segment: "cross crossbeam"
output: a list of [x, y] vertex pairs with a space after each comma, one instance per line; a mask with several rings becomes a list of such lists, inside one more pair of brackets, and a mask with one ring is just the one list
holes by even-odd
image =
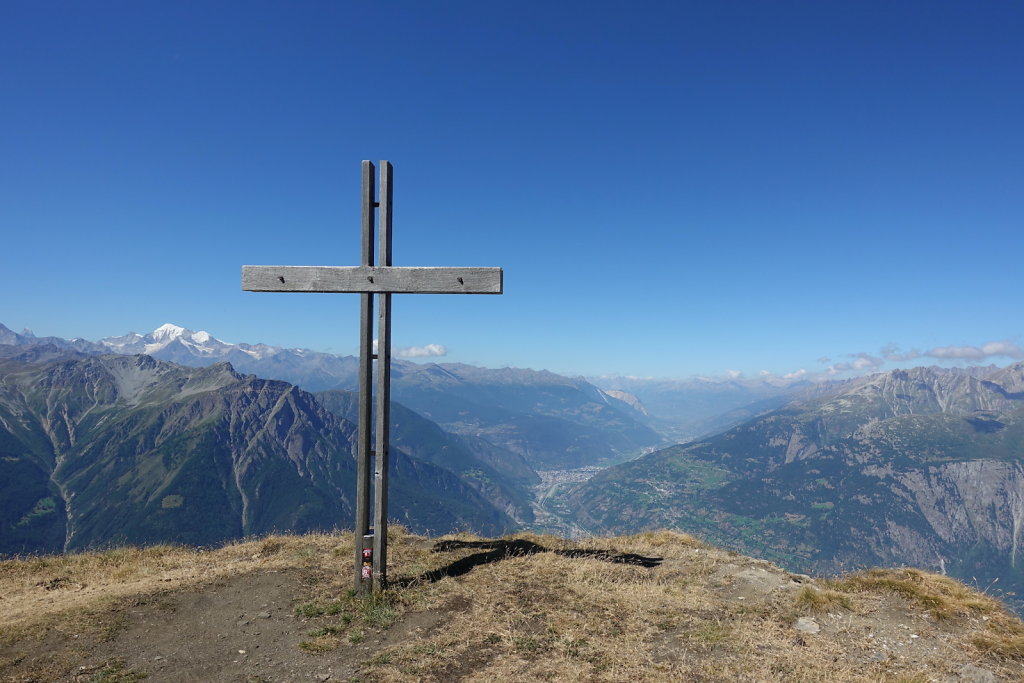
[[243, 266], [242, 277], [243, 289], [249, 291], [273, 292], [351, 293], [484, 294], [502, 294], [502, 268], [459, 267], [379, 267], [367, 266], [347, 267], [325, 266]]
[[[369, 161], [362, 161], [362, 245], [360, 266], [242, 266], [242, 290], [261, 292], [360, 293], [360, 342], [355, 529], [355, 588], [361, 595], [386, 584], [387, 558], [387, 522], [390, 412], [391, 293], [434, 294], [501, 294], [503, 290], [502, 268], [426, 267], [394, 267], [392, 263], [392, 165], [386, 161], [381, 161], [379, 202], [376, 197], [374, 165]], [[380, 216], [378, 265], [374, 266], [374, 213]], [[370, 524], [370, 473], [372, 463], [374, 467], [375, 496], [372, 528]], [[377, 353], [373, 351], [374, 297], [377, 301]], [[377, 380], [375, 429], [371, 427], [374, 409], [373, 375]], [[376, 374], [373, 370], [374, 359], [377, 363]], [[372, 436], [376, 432], [375, 448]]]

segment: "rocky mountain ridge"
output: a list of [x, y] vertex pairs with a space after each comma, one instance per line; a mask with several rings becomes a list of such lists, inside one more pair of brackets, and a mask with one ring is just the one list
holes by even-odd
[[[392, 398], [441, 425], [445, 430], [476, 439], [526, 458], [533, 468], [559, 468], [624, 460], [665, 441], [631, 405], [610, 396], [582, 378], [567, 378], [551, 372], [512, 368], [490, 369], [454, 363], [421, 364], [393, 358], [392, 367]], [[27, 348], [45, 343], [86, 353], [143, 353], [178, 364], [200, 367], [227, 361], [240, 373], [285, 381], [309, 391], [355, 390], [359, 359], [300, 349], [285, 349], [262, 344], [226, 343], [203, 331], [197, 332], [168, 323], [146, 335], [133, 333], [92, 342], [51, 337], [44, 340], [14, 333], [0, 325], [0, 342]]]
[[[204, 545], [261, 533], [352, 527], [354, 489], [353, 425], [324, 409], [311, 394], [283, 382], [241, 375], [224, 362], [200, 369], [175, 365], [144, 356], [106, 356], [38, 361], [0, 360], [0, 495], [5, 503], [0, 513], [0, 553], [55, 552], [119, 543], [175, 542]], [[478, 526], [503, 532], [515, 523], [451, 471], [393, 450], [390, 512], [411, 528], [439, 531]]]
[[669, 527], [704, 534], [709, 540], [778, 561], [791, 569], [826, 573], [866, 566], [913, 565], [1017, 592], [1024, 588], [1020, 553], [1024, 483], [1024, 362], [1004, 368], [966, 371], [937, 368], [913, 368], [859, 378], [769, 412], [712, 437], [666, 449], [604, 471], [576, 489], [570, 497], [580, 525], [602, 533]]

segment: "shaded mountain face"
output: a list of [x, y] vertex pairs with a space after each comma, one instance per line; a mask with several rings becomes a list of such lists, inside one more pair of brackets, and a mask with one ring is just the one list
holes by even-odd
[[83, 359], [95, 354], [78, 351], [70, 348], [58, 346], [50, 343], [34, 345], [13, 345], [0, 343], [0, 358], [14, 360], [29, 363], [39, 363], [51, 360], [62, 360]]
[[[417, 459], [425, 461], [453, 473], [497, 508], [503, 511], [520, 524], [533, 522], [530, 487], [541, 480], [520, 456], [478, 440], [468, 439], [446, 432], [436, 424], [399, 404], [391, 402], [391, 448], [398, 448]], [[336, 390], [316, 393], [319, 403], [341, 418], [355, 423], [358, 419], [358, 394], [351, 391]]]
[[104, 352], [104, 347], [100, 344], [80, 339], [67, 340], [59, 337], [37, 337], [26, 330], [22, 333], [16, 333], [0, 323], [0, 345], [19, 347], [49, 346], [61, 349], [75, 351], [86, 354], [95, 354]]
[[464, 436], [480, 438], [520, 455], [535, 469], [564, 469], [622, 460], [664, 441], [659, 435], [636, 418], [634, 409], [582, 379], [571, 379], [548, 372], [508, 368], [493, 370], [458, 364], [419, 365], [407, 363], [393, 370], [393, 397], [450, 431]]
[[[32, 363], [0, 359], [0, 542], [2, 553], [50, 552], [121, 543], [144, 544], [168, 542], [210, 544], [253, 534], [351, 527], [354, 514], [353, 425], [322, 408], [310, 394], [285, 383], [239, 375], [227, 363], [192, 369], [142, 356], [99, 356]], [[398, 452], [393, 453], [390, 515], [413, 529], [438, 533], [460, 528], [483, 529], [499, 534], [513, 523], [450, 472]]]
[[579, 524], [594, 531], [630, 531], [668, 527], [698, 532], [717, 542], [770, 558], [801, 571], [829, 572], [869, 565], [914, 565], [989, 584], [997, 578], [1005, 591], [1024, 589], [1022, 546], [1024, 523], [1024, 362], [1000, 370], [970, 371], [918, 368], [859, 378], [819, 395], [797, 401], [710, 438], [667, 449], [602, 472], [571, 493]]

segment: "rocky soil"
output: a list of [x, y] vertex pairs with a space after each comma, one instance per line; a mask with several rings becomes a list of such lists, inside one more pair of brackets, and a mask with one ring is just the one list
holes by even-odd
[[[1023, 625], [985, 597], [931, 574], [892, 571], [861, 582], [829, 582], [791, 574], [771, 564], [712, 548], [675, 533], [594, 541], [593, 546], [664, 557], [655, 569], [545, 553], [504, 558], [457, 576], [428, 581], [416, 579], [473, 554], [473, 549], [433, 552], [434, 542], [414, 536], [397, 537], [394, 556], [403, 587], [395, 586], [384, 616], [372, 614], [344, 591], [350, 580], [345, 537], [320, 539], [311, 545], [293, 537], [235, 546], [232, 571], [178, 570], [170, 559], [111, 569], [109, 573], [149, 577], [144, 589], [82, 603], [82, 596], [102, 584], [86, 582], [66, 567], [47, 565], [30, 575], [10, 563], [0, 563], [0, 606], [14, 607], [0, 624], [0, 680], [14, 682], [230, 681], [235, 682], [517, 680], [786, 680], [986, 682], [1024, 680]], [[67, 619], [60, 605], [83, 612], [85, 619]], [[36, 621], [22, 606], [57, 616]]]

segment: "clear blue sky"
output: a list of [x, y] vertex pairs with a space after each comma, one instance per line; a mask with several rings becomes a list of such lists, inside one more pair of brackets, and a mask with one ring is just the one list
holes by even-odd
[[503, 266], [504, 296], [396, 296], [395, 347], [446, 345], [448, 361], [551, 369], [568, 374], [668, 376], [776, 373], [968, 361], [1004, 363], [1021, 355], [1024, 229], [1024, 4], [1017, 2], [421, 2], [201, 2], [9, 0], [0, 4], [0, 262], [6, 282], [0, 295], [0, 323], [45, 335], [96, 338], [175, 323], [225, 339], [353, 353], [357, 348], [355, 295], [248, 294], [239, 290], [242, 264], [355, 265], [359, 257], [359, 161], [389, 159], [395, 166], [395, 265]]

